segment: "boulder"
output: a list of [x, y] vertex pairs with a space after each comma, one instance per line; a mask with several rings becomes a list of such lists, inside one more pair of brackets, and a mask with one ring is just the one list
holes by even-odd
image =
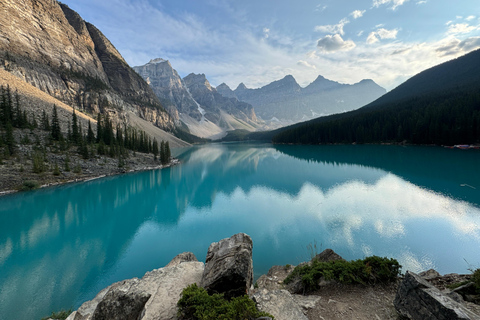
[[316, 255], [312, 260], [312, 261], [315, 260], [322, 262], [327, 262], [339, 260], [344, 260], [341, 256], [336, 253], [331, 249], [325, 249], [324, 251]]
[[110, 290], [100, 302], [97, 306], [92, 316], [92, 320], [116, 319], [117, 320], [138, 320], [145, 304], [152, 295], [146, 292], [136, 291]]
[[191, 252], [184, 252], [180, 254], [179, 254], [170, 261], [165, 267], [170, 267], [178, 265], [181, 263], [186, 262], [194, 262], [198, 261], [195, 255]]
[[266, 312], [274, 316], [275, 320], [309, 320], [304, 314], [302, 310], [288, 291], [284, 290], [274, 290], [260, 289], [255, 291], [252, 298], [257, 304], [258, 310]]
[[222, 293], [228, 298], [245, 295], [252, 285], [253, 281], [253, 271], [252, 250], [253, 246], [252, 239], [247, 235], [243, 233], [239, 233], [229, 238], [224, 239], [210, 245], [207, 253], [204, 272], [202, 277], [201, 284], [210, 294], [217, 293]]
[[437, 278], [441, 276], [437, 271], [433, 269], [430, 269], [419, 273], [418, 275], [423, 278], [427, 280], [429, 280]]
[[256, 282], [258, 288], [265, 288], [271, 290], [280, 289], [284, 288], [283, 282], [290, 272], [291, 273], [294, 269], [296, 267], [289, 265], [285, 266], [275, 266], [271, 267], [267, 274], [259, 277]]
[[420, 319], [425, 320], [434, 319], [438, 320], [473, 319], [480, 319], [480, 316], [475, 314], [459, 303], [450, 298], [418, 275], [407, 270], [404, 279], [399, 286], [397, 292], [394, 302], [394, 306], [399, 314], [408, 319]]
[[176, 319], [177, 309], [176, 305], [184, 288], [193, 283], [200, 283], [205, 265], [202, 262], [190, 261], [194, 255], [190, 253], [182, 253], [174, 258], [166, 267], [147, 272], [142, 279], [135, 278], [119, 282], [112, 285], [101, 291], [93, 300], [85, 302], [79, 309], [71, 314], [67, 319], [72, 320], [115, 319], [128, 319], [141, 320], [164, 319]]

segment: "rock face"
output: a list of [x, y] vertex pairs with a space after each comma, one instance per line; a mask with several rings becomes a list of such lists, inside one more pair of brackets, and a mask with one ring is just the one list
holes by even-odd
[[308, 320], [299, 306], [295, 301], [292, 296], [288, 291], [284, 290], [274, 290], [270, 291], [266, 289], [261, 289], [254, 293], [253, 298], [256, 303], [259, 310], [270, 313], [274, 316], [276, 320]]
[[253, 283], [253, 269], [252, 252], [253, 244], [251, 238], [243, 232], [211, 244], [208, 250], [205, 265], [205, 269], [202, 277], [201, 286], [205, 288], [210, 294], [215, 293], [223, 293], [227, 298], [245, 295]]
[[126, 113], [131, 112], [146, 118], [161, 128], [170, 131], [176, 127], [174, 121], [162, 107], [158, 99], [146, 82], [130, 68], [116, 49], [98, 29], [82, 20], [80, 15], [63, 4], [50, 0], [27, 0], [23, 1], [0, 1], [0, 11], [5, 14], [0, 15], [0, 67], [26, 82], [80, 111], [91, 113], [94, 117], [99, 113], [109, 113], [114, 122], [127, 121]]
[[86, 302], [76, 311], [71, 314], [67, 319], [69, 320], [114, 319], [150, 320], [159, 319], [176, 319], [176, 315], [177, 309], [176, 305], [183, 289], [193, 283], [200, 283], [204, 268], [204, 264], [197, 261], [192, 261], [195, 256], [191, 253], [182, 253], [173, 259], [166, 267], [154, 270], [145, 274], [142, 279], [135, 278], [116, 283], [103, 290], [91, 301]]
[[178, 73], [172, 66], [169, 61], [159, 58], [157, 58], [142, 66], [137, 66], [132, 68], [150, 85], [156, 95], [169, 110], [171, 114], [173, 112], [169, 109], [175, 110], [176, 119], [180, 119], [180, 115], [187, 115], [199, 121], [201, 120], [202, 115], [199, 110], [196, 102], [192, 97]]
[[480, 316], [476, 315], [457, 302], [445, 295], [436, 288], [414, 273], [407, 271], [404, 279], [399, 286], [394, 302], [395, 307], [399, 314], [409, 319], [419, 320], [436, 319], [448, 319], [452, 320], [457, 319], [480, 319]]
[[254, 130], [259, 126], [253, 107], [247, 103], [238, 101], [238, 99], [226, 97], [220, 94], [210, 84], [204, 75], [190, 74], [182, 80], [168, 60], [157, 58], [142, 66], [137, 66], [133, 68], [150, 85], [157, 96], [171, 113], [177, 115], [177, 119], [184, 123], [193, 134], [203, 137], [210, 137], [225, 130], [240, 129]]
[[[320, 76], [313, 82], [305, 88], [300, 87], [292, 75], [288, 75], [282, 79], [273, 82], [263, 87], [256, 89], [248, 89], [242, 82], [233, 92], [238, 100], [250, 103], [254, 107], [258, 117], [266, 121], [277, 121], [283, 124], [289, 124], [312, 119], [318, 117], [340, 112], [353, 110], [363, 106], [385, 94], [386, 90], [379, 86], [371, 80], [363, 80], [353, 85], [343, 84], [334, 81], [328, 80]], [[222, 92], [228, 95], [232, 94], [222, 86]]]

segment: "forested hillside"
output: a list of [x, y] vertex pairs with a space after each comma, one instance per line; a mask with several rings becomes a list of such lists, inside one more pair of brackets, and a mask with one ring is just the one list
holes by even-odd
[[330, 143], [355, 143], [405, 142], [416, 144], [435, 144], [440, 145], [471, 144], [480, 142], [480, 51], [478, 50], [467, 55], [427, 70], [413, 77], [391, 92], [368, 105], [356, 111], [319, 118], [292, 128], [287, 128], [273, 137], [272, 142], [279, 143], [323, 144]]

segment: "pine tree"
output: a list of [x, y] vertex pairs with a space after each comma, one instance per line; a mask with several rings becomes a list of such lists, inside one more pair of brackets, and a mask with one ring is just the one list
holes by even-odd
[[168, 140], [165, 144], [166, 161], [167, 163], [169, 162], [171, 157], [171, 153], [169, 145], [169, 144]]
[[94, 143], [95, 141], [95, 137], [94, 133], [92, 129], [90, 120], [89, 119], [88, 124], [87, 139], [87, 143], [90, 144]]
[[42, 113], [41, 124], [41, 128], [46, 131], [50, 131], [51, 130], [50, 125], [49, 119], [47, 114], [46, 113], [44, 109]]
[[71, 130], [71, 139], [74, 144], [79, 145], [80, 143], [80, 137], [78, 121], [76, 114], [75, 109], [73, 109], [72, 117]]
[[166, 152], [165, 142], [162, 139], [160, 146], [160, 161], [162, 165], [166, 164], [167, 163]]
[[54, 106], [52, 116], [51, 134], [53, 139], [57, 141], [59, 141], [62, 137], [59, 120], [58, 117], [57, 108], [55, 104]]
[[13, 127], [11, 123], [9, 122], [6, 124], [5, 135], [4, 141], [7, 148], [6, 151], [8, 151], [8, 155], [13, 155], [15, 152], [16, 147], [15, 140], [13, 136]]
[[154, 161], [157, 161], [158, 156], [159, 152], [159, 150], [158, 141], [154, 137], [152, 148], [152, 152], [154, 156]]
[[97, 116], [97, 135], [96, 139], [97, 143], [103, 142], [103, 130], [102, 115], [99, 113]]

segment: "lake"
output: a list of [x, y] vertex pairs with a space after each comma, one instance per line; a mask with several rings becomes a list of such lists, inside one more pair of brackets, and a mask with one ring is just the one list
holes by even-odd
[[142, 277], [145, 272], [164, 266], [178, 253], [190, 251], [204, 262], [209, 244], [243, 231], [252, 236], [255, 278], [266, 272], [273, 265], [297, 264], [330, 247], [346, 259], [357, 259], [372, 255], [397, 258], [405, 270], [419, 271], [434, 268], [441, 273], [467, 273], [469, 268], [480, 268], [480, 152], [476, 150], [455, 150], [433, 147], [356, 145], [342, 146], [275, 146], [268, 144], [211, 144], [176, 151], [183, 164], [171, 168], [124, 175], [0, 197], [0, 319], [38, 319], [60, 309], [76, 308], [111, 283], [128, 278]]

